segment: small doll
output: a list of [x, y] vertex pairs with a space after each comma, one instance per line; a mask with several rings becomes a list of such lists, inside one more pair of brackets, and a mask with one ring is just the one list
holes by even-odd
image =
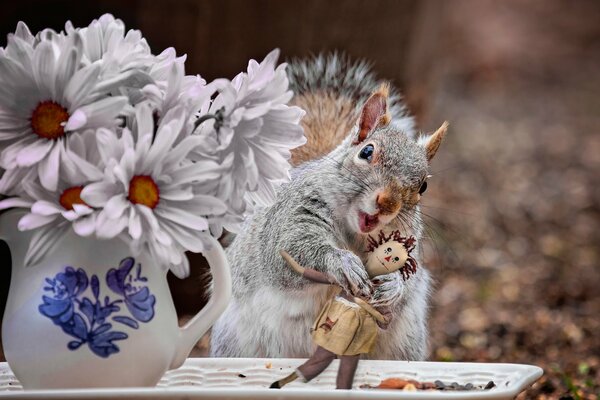
[[[319, 375], [337, 357], [341, 359], [336, 384], [337, 389], [351, 389], [356, 369], [361, 354], [369, 353], [375, 344], [379, 329], [385, 329], [389, 322], [390, 312], [384, 308], [377, 309], [369, 304], [368, 299], [362, 299], [344, 291], [338, 286], [332, 297], [324, 306], [311, 329], [313, 341], [318, 346], [311, 358], [286, 377], [273, 383], [269, 388], [280, 388], [300, 377], [307, 382]], [[371, 253], [367, 259], [366, 270], [371, 278], [399, 271], [406, 281], [416, 270], [416, 261], [409, 255], [416, 245], [414, 237], [403, 237], [398, 230], [387, 234], [380, 230], [379, 241], [369, 236], [367, 252]], [[326, 274], [300, 265], [286, 251], [280, 250], [281, 255], [294, 270], [305, 278], [318, 283], [335, 284], [334, 279]]]

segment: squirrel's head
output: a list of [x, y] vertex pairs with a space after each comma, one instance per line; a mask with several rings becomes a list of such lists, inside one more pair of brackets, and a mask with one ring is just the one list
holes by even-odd
[[388, 110], [388, 85], [382, 85], [364, 104], [359, 114], [357, 123], [350, 136], [339, 149], [343, 155], [340, 166], [340, 172], [352, 188], [349, 194], [349, 204], [345, 205], [345, 218], [348, 228], [353, 232], [365, 234], [387, 225], [398, 217], [399, 225], [413, 226], [415, 207], [419, 202], [426, 189], [430, 163], [437, 151], [446, 133], [448, 124], [445, 122], [435, 133], [415, 141], [394, 125]]

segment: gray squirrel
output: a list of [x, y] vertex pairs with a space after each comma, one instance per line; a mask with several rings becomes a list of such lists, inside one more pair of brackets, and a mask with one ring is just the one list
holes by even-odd
[[309, 357], [314, 350], [309, 329], [331, 293], [329, 287], [309, 282], [293, 272], [279, 253], [283, 248], [301, 264], [332, 276], [338, 285], [354, 295], [370, 298], [373, 305], [391, 308], [391, 320], [387, 330], [381, 332], [377, 344], [367, 357], [377, 359], [423, 360], [428, 354], [427, 316], [431, 279], [415, 251], [418, 267], [414, 276], [405, 281], [400, 272], [385, 275], [371, 281], [363, 264], [367, 257], [365, 251], [369, 234], [377, 235], [380, 229], [394, 229], [415, 237], [418, 245], [423, 230], [418, 203], [427, 186], [430, 163], [447, 131], [446, 122], [431, 136], [416, 138], [413, 119], [402, 104], [399, 95], [384, 82], [377, 80], [365, 62], [353, 63], [342, 57], [331, 55], [290, 63], [288, 74], [294, 97], [292, 103], [305, 109], [307, 113], [302, 122], [309, 142], [293, 154], [292, 161], [302, 163], [292, 171], [290, 182], [282, 185], [272, 206], [258, 210], [246, 220], [226, 251], [232, 269], [233, 299], [225, 312], [212, 327], [211, 355], [217, 357]]

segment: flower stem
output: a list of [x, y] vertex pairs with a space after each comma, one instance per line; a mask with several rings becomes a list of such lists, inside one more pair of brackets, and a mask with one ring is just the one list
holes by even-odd
[[222, 107], [213, 114], [207, 114], [200, 117], [195, 121], [194, 129], [195, 131], [198, 127], [200, 125], [206, 121], [213, 119], [215, 119], [214, 128], [217, 133], [217, 142], [218, 140], [218, 134], [219, 130], [223, 124], [225, 116], [224, 115], [225, 109], [226, 108]]

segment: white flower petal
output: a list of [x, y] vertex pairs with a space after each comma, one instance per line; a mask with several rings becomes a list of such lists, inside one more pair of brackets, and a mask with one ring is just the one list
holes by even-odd
[[122, 154], [121, 147], [118, 139], [116, 133], [108, 129], [101, 128], [96, 131], [96, 136], [98, 144], [98, 150], [101, 158], [104, 164], [108, 164], [109, 159], [114, 158], [119, 158]]
[[22, 183], [28, 175], [28, 171], [18, 168], [14, 168], [16, 169], [6, 170], [3, 174], [1, 179], [0, 177], [0, 193], [7, 195], [15, 195], [15, 192], [20, 193], [22, 189]]
[[35, 38], [31, 33], [27, 25], [22, 21], [17, 22], [17, 27], [14, 35], [28, 43], [32, 44]]
[[182, 209], [172, 208], [163, 208], [159, 206], [154, 211], [155, 214], [161, 218], [165, 218], [186, 227], [200, 231], [208, 229], [208, 224], [207, 219], [187, 212]]
[[218, 164], [209, 160], [201, 161], [181, 167], [171, 173], [172, 180], [172, 185], [180, 185], [192, 182], [203, 182], [207, 180], [216, 179], [220, 177], [223, 170]]
[[98, 93], [106, 93], [118, 90], [123, 87], [143, 87], [154, 82], [148, 74], [138, 69], [130, 70], [114, 76], [109, 79], [106, 79], [99, 83], [95, 89]]
[[150, 208], [143, 205], [137, 204], [136, 206], [137, 210], [144, 219], [145, 222], [147, 223], [151, 230], [148, 236], [153, 237], [157, 241], [162, 244], [166, 246], [170, 246], [172, 244], [172, 240], [170, 236], [163, 231], [160, 227], [157, 219], [153, 212]]
[[11, 59], [3, 56], [0, 60], [0, 76], [4, 84], [8, 84], [12, 86], [16, 83], [24, 85], [30, 85], [35, 84], [33, 77], [28, 74], [18, 63]]
[[179, 189], [180, 186], [166, 187], [161, 186], [160, 197], [161, 200], [168, 200], [177, 201], [190, 200], [194, 198], [194, 194], [190, 188], [184, 189]]
[[193, 232], [193, 234], [188, 230], [184, 229], [176, 224], [169, 223], [165, 223], [163, 226], [164, 230], [173, 238], [174, 242], [178, 244], [188, 250], [196, 253], [203, 252], [204, 248], [203, 242], [200, 236], [204, 234], [200, 232]]
[[118, 187], [114, 184], [107, 182], [102, 181], [86, 185], [82, 191], [80, 195], [81, 199], [87, 204], [94, 207], [104, 207], [107, 202], [114, 196], [118, 193]]
[[101, 179], [103, 175], [101, 170], [96, 166], [92, 164], [85, 159], [81, 157], [76, 153], [67, 149], [60, 148], [64, 155], [62, 158], [62, 165], [65, 177], [69, 181], [76, 183], [85, 183], [89, 181], [96, 181]]
[[52, 100], [56, 100], [55, 81], [55, 64], [56, 60], [52, 43], [43, 40], [41, 43], [37, 45], [34, 52], [33, 65], [33, 74], [39, 90], [42, 95], [51, 98]]
[[95, 231], [95, 217], [93, 214], [88, 216], [80, 218], [73, 222], [73, 230], [79, 235], [84, 237], [91, 236]]
[[33, 165], [37, 163], [49, 153], [53, 146], [54, 146], [55, 142], [51, 140], [39, 139], [25, 147], [21, 149], [17, 155], [16, 160], [19, 167], [28, 167]]
[[6, 55], [14, 60], [18, 60], [23, 67], [23, 69], [33, 76], [33, 69], [32, 64], [33, 54], [34, 50], [31, 44], [22, 38], [17, 35], [9, 35], [8, 40], [8, 44], [6, 50]]
[[73, 131], [81, 128], [86, 125], [87, 121], [87, 117], [85, 113], [82, 109], [76, 109], [70, 116], [64, 128], [65, 131]]
[[96, 220], [96, 233], [98, 238], [103, 239], [110, 239], [115, 237], [123, 231], [127, 225], [127, 219], [125, 218], [112, 219], [106, 218], [102, 212], [98, 216]]
[[30, 213], [25, 215], [19, 220], [18, 225], [18, 229], [22, 231], [30, 230], [35, 229], [48, 224], [55, 220], [57, 218], [56, 215], [45, 216]]
[[164, 116], [158, 130], [153, 144], [147, 156], [149, 158], [153, 160], [160, 160], [160, 155], [164, 156], [167, 150], [171, 149], [181, 130], [185, 119], [183, 118], [185, 110], [181, 107], [177, 107], [177, 108], [170, 110], [168, 114]]
[[64, 210], [60, 213], [63, 217], [64, 218], [70, 222], [72, 222], [78, 219], [79, 217], [79, 215], [73, 210]]
[[57, 199], [57, 193], [51, 192], [45, 189], [39, 184], [31, 179], [23, 179], [24, 182], [23, 187], [24, 190], [30, 198], [37, 200], [45, 200], [49, 202], [55, 202]]
[[129, 233], [134, 240], [136, 240], [140, 238], [142, 234], [142, 227], [140, 215], [136, 212], [135, 213], [135, 208], [132, 208], [130, 213], [129, 220]]
[[80, 58], [80, 54], [76, 48], [72, 48], [62, 52], [56, 65], [57, 71], [56, 77], [57, 99], [61, 104], [65, 104], [65, 100], [63, 90], [79, 66]]
[[179, 208], [196, 215], [217, 215], [225, 213], [227, 210], [227, 205], [222, 200], [212, 196], [199, 194], [195, 194], [193, 200], [187, 201], [173, 202], [173, 207]]
[[85, 128], [94, 128], [110, 126], [114, 125], [115, 119], [128, 103], [127, 97], [121, 96], [117, 96], [113, 97], [108, 97], [95, 102], [84, 105], [77, 109], [76, 113], [80, 111], [86, 116]]
[[75, 211], [79, 217], [86, 216], [94, 212], [94, 210], [86, 205], [84, 204], [80, 204], [76, 203], [72, 205], [73, 209], [73, 211]]
[[31, 210], [32, 213], [44, 216], [50, 216], [54, 215], [59, 214], [63, 211], [63, 208], [51, 202], [42, 200], [38, 200], [32, 205]]
[[101, 71], [101, 64], [95, 63], [78, 70], [73, 76], [67, 85], [64, 90], [64, 98], [69, 105], [69, 109], [74, 111], [84, 104], [87, 97], [97, 83], [99, 75]]
[[109, 200], [106, 204], [104, 208], [104, 212], [105, 212], [108, 218], [113, 219], [120, 218], [123, 214], [123, 213], [131, 204], [125, 197], [124, 195], [116, 195]]
[[171, 264], [169, 265], [169, 269], [176, 277], [180, 279], [184, 279], [188, 277], [189, 275], [189, 265], [187, 268], [183, 262], [179, 264]]
[[38, 166], [37, 170], [39, 174], [40, 182], [44, 188], [51, 191], [55, 191], [57, 189], [59, 174], [59, 167], [60, 169], [59, 158], [60, 152], [59, 143], [55, 143], [49, 154], [41, 161], [37, 164]]
[[137, 124], [135, 132], [137, 132], [137, 136], [138, 140], [143, 137], [152, 137], [154, 133], [154, 124], [151, 107], [146, 103], [142, 103], [136, 107], [135, 112], [136, 119], [135, 120], [136, 124]]
[[0, 155], [0, 167], [8, 170], [17, 167], [17, 157], [19, 153], [24, 147], [28, 146], [36, 141], [35, 137], [30, 134], [20, 139], [3, 149]]
[[25, 208], [30, 208], [33, 202], [30, 200], [17, 197], [11, 197], [13, 198], [8, 198], [0, 201], [0, 210], [5, 210], [5, 209], [18, 207]]

